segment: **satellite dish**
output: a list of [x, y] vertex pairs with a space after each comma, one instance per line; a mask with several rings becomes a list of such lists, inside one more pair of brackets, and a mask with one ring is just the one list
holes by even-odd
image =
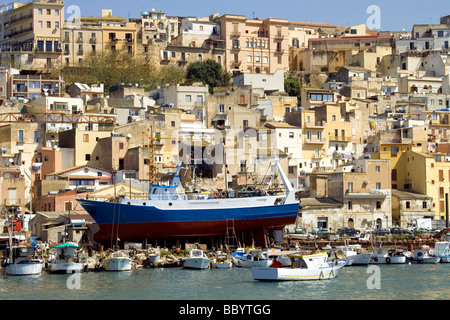
[[10, 158], [8, 159], [10, 163], [14, 163], [14, 159]]

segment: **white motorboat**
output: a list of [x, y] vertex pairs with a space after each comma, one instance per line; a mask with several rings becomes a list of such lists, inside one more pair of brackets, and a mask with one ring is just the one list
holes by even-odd
[[449, 263], [450, 261], [450, 242], [442, 241], [444, 242], [436, 242], [435, 245], [434, 251], [434, 255], [441, 258], [440, 262], [443, 263]]
[[290, 267], [282, 267], [278, 268], [274, 267], [252, 267], [252, 273], [254, 280], [269, 281], [288, 281], [311, 280], [315, 280], [332, 279], [338, 276], [341, 269], [345, 266], [346, 260], [328, 261], [328, 255], [325, 251], [321, 253], [311, 254], [309, 255], [293, 254], [289, 256], [293, 261]]
[[432, 252], [430, 252], [431, 250], [428, 246], [424, 246], [421, 248], [415, 249], [412, 254], [409, 260], [411, 262], [421, 263], [426, 264], [436, 264], [440, 262], [441, 261], [441, 257], [439, 257], [433, 256]]
[[51, 260], [49, 264], [49, 269], [50, 273], [59, 273], [68, 274], [78, 273], [82, 272], [83, 268], [83, 264], [78, 259], [76, 250], [81, 249], [77, 244], [71, 242], [67, 242], [60, 245], [53, 247], [55, 251], [54, 255], [54, 259]]
[[32, 247], [13, 247], [7, 249], [7, 257], [2, 262], [3, 270], [6, 275], [15, 276], [41, 275], [43, 266], [43, 260], [36, 258], [36, 248]]
[[210, 267], [211, 261], [201, 249], [191, 249], [189, 252], [189, 257], [187, 257], [182, 260], [182, 264], [183, 268], [190, 269], [207, 269]]
[[242, 248], [232, 253], [232, 259], [234, 264], [238, 267], [250, 268], [255, 267], [271, 267], [273, 260], [268, 258], [267, 252], [260, 249], [250, 249], [244, 253]]
[[370, 259], [369, 264], [401, 264], [405, 263], [407, 259], [405, 255], [403, 250], [395, 248], [381, 247], [377, 248], [376, 248]]
[[334, 250], [336, 258], [341, 259], [345, 259], [347, 262], [346, 266], [357, 265], [368, 265], [371, 258], [373, 254], [369, 252], [361, 252], [362, 249], [361, 245], [346, 245], [342, 246], [337, 246]]
[[132, 267], [132, 259], [128, 256], [123, 253], [124, 252], [116, 251], [118, 252], [113, 252], [110, 257], [107, 258], [104, 262], [104, 267], [106, 271], [131, 271]]

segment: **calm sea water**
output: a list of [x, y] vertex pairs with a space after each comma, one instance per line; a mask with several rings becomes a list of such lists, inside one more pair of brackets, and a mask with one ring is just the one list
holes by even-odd
[[80, 274], [75, 278], [68, 275], [56, 275], [44, 273], [39, 276], [17, 277], [0, 275], [0, 299], [5, 300], [185, 300], [189, 301], [218, 300], [222, 301], [251, 300], [259, 301], [270, 300], [432, 300], [447, 300], [450, 296], [450, 263], [434, 265], [409, 264], [399, 265], [378, 265], [380, 289], [368, 289], [368, 277], [374, 276], [366, 266], [352, 266], [344, 268], [336, 279], [318, 281], [266, 282], [253, 281], [251, 269], [241, 268], [201, 270], [187, 270], [179, 268], [157, 269], [141, 269], [118, 273], [106, 272], [92, 272]]

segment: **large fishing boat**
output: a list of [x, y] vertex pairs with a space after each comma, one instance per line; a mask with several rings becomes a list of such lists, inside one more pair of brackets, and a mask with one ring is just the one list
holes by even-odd
[[100, 230], [95, 235], [96, 241], [105, 242], [116, 239], [123, 241], [141, 241], [145, 239], [161, 239], [225, 235], [231, 226], [237, 232], [259, 229], [269, 231], [282, 228], [286, 225], [295, 223], [299, 208], [299, 202], [295, 197], [295, 192], [282, 168], [280, 163], [276, 161], [277, 168], [284, 185], [285, 192], [281, 195], [264, 195], [250, 197], [191, 199], [185, 193], [180, 180], [180, 171], [182, 167], [178, 166], [169, 186], [156, 184], [151, 187], [148, 199], [131, 199], [124, 197], [114, 202], [107, 202], [83, 199], [77, 199], [85, 210], [89, 213], [99, 226]]

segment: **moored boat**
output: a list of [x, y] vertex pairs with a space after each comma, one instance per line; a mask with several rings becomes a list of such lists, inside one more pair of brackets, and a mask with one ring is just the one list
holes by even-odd
[[411, 256], [408, 260], [410, 262], [420, 263], [427, 264], [436, 264], [440, 262], [441, 261], [441, 257], [434, 256], [431, 251], [431, 249], [427, 246], [423, 246], [420, 248], [418, 248], [414, 250]]
[[12, 247], [7, 249], [7, 257], [2, 262], [2, 266], [5, 274], [12, 276], [18, 276], [41, 275], [43, 268], [43, 261], [37, 257], [36, 248], [32, 247]]
[[55, 251], [55, 255], [53, 259], [49, 262], [49, 273], [58, 273], [69, 274], [82, 272], [83, 268], [83, 264], [78, 259], [76, 250], [81, 249], [79, 246], [71, 242], [67, 242], [60, 245], [53, 247]]
[[345, 259], [347, 262], [346, 266], [361, 265], [368, 265], [371, 258], [373, 254], [370, 252], [362, 252], [361, 245], [345, 245], [343, 246], [338, 246], [333, 249], [334, 250], [330, 252], [331, 256], [334, 252], [335, 257], [339, 259]]
[[250, 249], [243, 253], [241, 248], [241, 250], [238, 249], [237, 251], [232, 253], [233, 263], [238, 267], [248, 268], [257, 267], [267, 267], [271, 266], [273, 260], [268, 258], [267, 252], [260, 249]]
[[306, 255], [298, 254], [289, 255], [293, 262], [290, 267], [256, 267], [252, 268], [252, 275], [255, 280], [268, 281], [284, 281], [317, 280], [333, 279], [337, 277], [341, 269], [345, 266], [346, 262], [345, 260], [332, 261], [328, 261], [328, 255], [325, 251], [321, 253], [311, 254]]
[[208, 269], [210, 266], [211, 261], [202, 250], [197, 248], [198, 249], [190, 249], [189, 253], [189, 257], [182, 259], [182, 264], [183, 268], [188, 269]]
[[449, 263], [450, 261], [450, 243], [445, 241], [441, 241], [443, 242], [436, 242], [435, 245], [434, 251], [434, 255], [441, 258], [440, 262], [443, 263]]
[[232, 268], [233, 264], [231, 259], [228, 255], [223, 253], [219, 253], [215, 259], [213, 259], [212, 263], [212, 267], [217, 268], [223, 269], [227, 269]]
[[[123, 196], [116, 202], [106, 202], [83, 199], [77, 199], [85, 210], [89, 213], [99, 226], [100, 230], [94, 237], [98, 242], [106, 242], [119, 237], [123, 241], [140, 241], [147, 238], [158, 239], [223, 235], [229, 226], [229, 221], [233, 221], [234, 232], [241, 232], [249, 230], [264, 228], [268, 231], [282, 228], [286, 225], [295, 223], [299, 208], [299, 202], [295, 198], [295, 193], [279, 162], [275, 162], [285, 187], [285, 195], [266, 195], [261, 193], [256, 196], [236, 198], [191, 199], [185, 194], [180, 181], [180, 172], [182, 168], [178, 167], [169, 186], [161, 185], [152, 185], [148, 199], [129, 199]], [[113, 227], [120, 225], [120, 230]]]
[[402, 264], [406, 262], [407, 258], [402, 249], [383, 247], [379, 247], [374, 250], [374, 252], [371, 257], [369, 264]]
[[104, 267], [106, 271], [130, 271], [132, 268], [132, 259], [121, 251], [117, 251], [112, 253], [109, 257], [105, 259], [104, 263]]

